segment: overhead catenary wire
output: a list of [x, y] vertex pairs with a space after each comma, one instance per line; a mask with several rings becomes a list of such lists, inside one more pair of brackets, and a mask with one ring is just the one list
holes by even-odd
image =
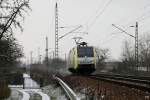
[[[91, 20], [92, 22], [93, 17], [96, 17], [92, 15], [94, 14], [90, 15], [90, 16], [85, 23], [86, 27], [90, 22]], [[95, 15], [97, 15], [98, 14], [100, 9], [101, 9], [101, 1], [100, 4], [96, 10]]]
[[[102, 45], [106, 44], [110, 42], [115, 38], [113, 37], [121, 36], [119, 35], [111, 35], [110, 38], [106, 39], [106, 40], [101, 42], [100, 44]], [[120, 33], [121, 33], [121, 32], [120, 31]]]
[[[136, 15], [134, 19], [129, 22], [125, 25], [123, 26], [128, 26], [133, 23], [137, 21], [138, 22], [140, 22], [149, 18], [150, 16], [150, 10], [145, 12], [144, 12], [139, 16], [136, 17]], [[140, 9], [143, 10], [145, 11], [145, 10], [149, 5], [150, 4], [146, 4], [145, 6]]]
[[66, 28], [73, 28], [81, 25], [71, 25], [69, 26], [61, 26], [57, 28], [63, 28], [61, 29]]
[[[145, 13], [145, 10], [149, 7], [150, 3], [146, 3], [145, 5], [139, 8], [138, 9], [136, 13], [134, 11], [134, 15], [130, 15], [126, 17], [126, 19], [120, 21], [124, 21], [122, 22], [119, 21], [118, 23], [114, 23], [120, 25], [125, 28], [134, 23], [137, 21], [137, 22], [142, 21], [148, 19], [150, 12], [149, 14], [150, 11], [146, 11]], [[139, 12], [144, 12], [142, 14], [138, 15]], [[131, 20], [129, 20], [130, 18]], [[132, 12], [132, 14], [133, 14], [133, 13]], [[148, 15], [148, 16], [147, 17], [147, 15]], [[131, 18], [132, 18], [133, 19], [131, 19]], [[124, 22], [125, 22], [125, 23], [124, 24]]]
[[[94, 25], [96, 21], [105, 11], [109, 5], [112, 1], [113, 0], [109, 0], [104, 6], [102, 10], [96, 15], [94, 19], [88, 27], [88, 29], [91, 29], [93, 25]], [[100, 10], [100, 9], [99, 8], [99, 10]], [[98, 11], [97, 10], [97, 12], [98, 12]]]
[[[102, 13], [99, 13], [92, 22], [92, 24], [91, 22], [88, 28], [89, 28], [89, 29], [93, 26], [100, 15], [102, 15], [111, 2], [113, 0], [109, 0], [107, 4], [105, 6], [101, 12]], [[144, 20], [147, 19], [147, 13], [150, 11], [146, 12], [145, 14], [145, 12], [141, 15], [140, 16], [135, 18], [134, 21], [140, 20]], [[144, 9], [146, 6], [147, 8], [147, 5], [141, 8]], [[131, 23], [130, 21], [127, 26], [128, 27], [130, 23], [131, 25]], [[114, 35], [112, 36], [111, 37], [111, 38], [115, 36]], [[110, 40], [111, 39], [107, 40], [110, 41]], [[103, 44], [105, 42], [104, 40]], [[96, 12], [98, 13], [98, 11]], [[132, 22], [133, 22], [133, 21], [132, 20]], [[107, 42], [107, 41], [106, 40], [106, 42]]]
[[[107, 8], [112, 1], [113, 0], [108, 0], [108, 1], [105, 5], [103, 9], [102, 8], [101, 13], [99, 8], [99, 10], [97, 10], [98, 15], [97, 13], [95, 17], [95, 18], [92, 22], [92, 24], [91, 22], [89, 26], [92, 26], [88, 28], [90, 29], [93, 25], [94, 25], [96, 21], [99, 17], [100, 16], [104, 13]], [[141, 15], [141, 17], [142, 17], [142, 16]], [[140, 18], [140, 17], [139, 16], [139, 18]], [[134, 20], [135, 20], [135, 19], [134, 18]], [[98, 12], [99, 12], [99, 13], [98, 13]]]
[[149, 17], [150, 19], [150, 13], [149, 15], [150, 11], [146, 12], [149, 14], [146, 15], [141, 17], [138, 21], [139, 22], [141, 22], [148, 19]]
[[[135, 19], [131, 22], [136, 21], [142, 21], [147, 19], [150, 18], [150, 14], [149, 13], [150, 11], [146, 11], [146, 13], [144, 10], [144, 14], [143, 12], [139, 17], [133, 18]], [[108, 39], [102, 42], [102, 43], [106, 43], [110, 41], [115, 37], [113, 36], [118, 36], [116, 35], [111, 35], [110, 39]], [[93, 26], [98, 18], [97, 16], [99, 15], [97, 15], [94, 20], [89, 26], [92, 26], [90, 27], [89, 28], [89, 29]], [[130, 23], [132, 22], [128, 23], [128, 24], [132, 24]], [[133, 37], [135, 36], [129, 35]], [[129, 26], [130, 25], [126, 26], [129, 27]], [[145, 6], [144, 5], [144, 7], [145, 7]], [[103, 12], [102, 13], [103, 15]], [[101, 15], [101, 14], [100, 13], [100, 15]], [[122, 33], [122, 32], [121, 31], [121, 33]]]
[[82, 27], [82, 25], [79, 26], [72, 30], [66, 33], [62, 36], [61, 36], [57, 39], [59, 40], [64, 37], [68, 35], [69, 34], [70, 34], [75, 31]]
[[146, 12], [145, 12], [140, 16], [135, 19], [136, 21], [140, 21], [144, 20], [147, 16], [150, 16], [149, 12], [150, 14], [150, 10]]
[[[112, 39], [114, 39], [114, 37], [121, 36], [121, 35], [117, 35], [119, 33], [119, 34], [124, 32], [114, 32], [110, 34], [109, 36], [106, 36], [106, 39], [104, 39], [104, 41], [101, 42], [101, 44], [105, 44], [111, 41]], [[130, 28], [130, 27], [125, 28], [125, 31], [128, 30], [128, 28]], [[108, 38], [109, 37], [109, 38]]]

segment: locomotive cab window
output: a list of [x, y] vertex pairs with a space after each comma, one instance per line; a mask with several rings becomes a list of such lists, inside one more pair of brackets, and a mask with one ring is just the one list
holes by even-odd
[[86, 57], [84, 56], [89, 57], [93, 57], [94, 56], [93, 47], [77, 47], [78, 58], [79, 57]]

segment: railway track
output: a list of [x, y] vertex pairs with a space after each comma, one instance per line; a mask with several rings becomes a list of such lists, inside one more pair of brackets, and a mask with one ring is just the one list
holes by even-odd
[[124, 76], [117, 74], [105, 74], [101, 73], [103, 74], [91, 75], [74, 75], [66, 76], [65, 80], [69, 86], [73, 87], [76, 91], [78, 91], [88, 96], [87, 97], [87, 98], [91, 98], [99, 100], [136, 100], [150, 100], [150, 78], [148, 77], [141, 77], [129, 76]]
[[126, 75], [122, 76], [124, 75], [114, 74], [99, 74], [95, 75], [91, 75], [88, 77], [92, 78], [105, 81], [114, 83], [119, 85], [124, 86], [131, 88], [137, 89], [145, 92], [149, 92], [150, 94], [150, 77], [139, 77], [128, 75]]

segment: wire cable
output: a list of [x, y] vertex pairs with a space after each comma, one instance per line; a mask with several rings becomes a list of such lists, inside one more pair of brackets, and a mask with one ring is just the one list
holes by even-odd
[[[129, 22], [125, 25], [123, 26], [128, 26], [134, 22], [137, 21], [142, 21], [148, 18], [147, 16], [149, 16], [150, 14], [149, 15], [150, 11], [145, 11], [147, 12], [144, 12], [139, 16], [135, 18]], [[148, 6], [149, 8], [149, 4], [146, 4], [145, 6], [141, 8], [141, 10], [145, 10]]]
[[95, 18], [91, 24], [89, 25], [89, 29], [94, 25], [96, 21], [105, 11], [109, 5], [112, 1], [113, 0], [109, 0], [104, 7], [100, 12], [99, 14], [95, 16]]
[[[116, 35], [124, 32], [114, 32], [114, 33], [112, 33], [110, 35], [106, 37], [106, 39], [104, 39], [104, 41], [101, 42], [101, 44], [105, 44], [111, 41], [114, 37], [117, 37], [118, 35]], [[131, 27], [127, 27], [125, 30], [125, 31], [129, 28]], [[120, 36], [120, 35], [119, 36]], [[108, 37], [109, 37], [109, 38]]]
[[[147, 19], [150, 18], [150, 14], [149, 14], [150, 13], [150, 11], [147, 12], [148, 13], [147, 15], [143, 16], [140, 19], [138, 19], [139, 22], [143, 21]], [[148, 14], [149, 14], [149, 15]]]
[[[84, 24], [87, 25], [91, 22], [89, 21], [92, 21], [93, 16], [94, 18], [93, 13], [88, 19], [86, 23]], [[96, 10], [95, 14], [97, 15], [99, 12], [101, 8], [101, 2], [100, 4]]]

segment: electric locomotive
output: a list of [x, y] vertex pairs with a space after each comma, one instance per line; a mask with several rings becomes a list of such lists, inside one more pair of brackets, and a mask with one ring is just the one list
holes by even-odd
[[80, 74], [90, 74], [96, 70], [96, 61], [97, 63], [96, 51], [94, 47], [92, 46], [88, 46], [86, 42], [82, 42], [80, 43], [75, 47], [70, 50], [68, 58], [68, 70], [73, 73]]

